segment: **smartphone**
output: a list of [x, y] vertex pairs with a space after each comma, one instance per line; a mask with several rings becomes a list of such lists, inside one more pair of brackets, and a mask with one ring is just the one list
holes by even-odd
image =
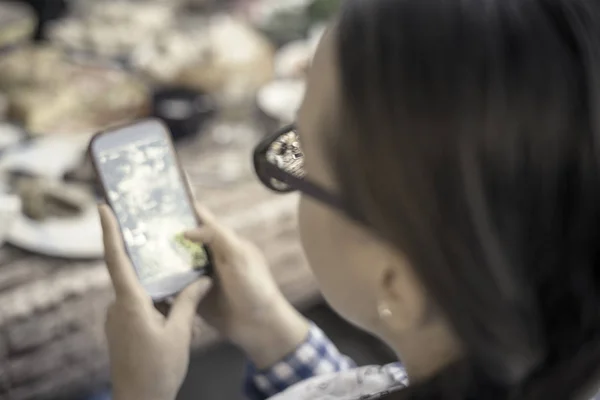
[[192, 195], [176, 155], [169, 132], [164, 124], [158, 120], [150, 119], [140, 121], [130, 125], [102, 132], [94, 136], [90, 144], [89, 152], [106, 200], [117, 218], [122, 234], [125, 247], [141, 283], [152, 299], [158, 302], [176, 294], [201, 276], [208, 274], [211, 266], [210, 253], [206, 246], [189, 241], [183, 237], [183, 232], [201, 224], [194, 211]]

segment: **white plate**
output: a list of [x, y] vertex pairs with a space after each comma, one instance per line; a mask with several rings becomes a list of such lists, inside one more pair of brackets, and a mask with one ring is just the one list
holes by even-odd
[[29, 251], [50, 256], [77, 259], [94, 259], [103, 257], [102, 232], [96, 206], [89, 206], [78, 218], [51, 219], [41, 222], [35, 221], [21, 214], [14, 221], [11, 229], [6, 238], [9, 243]]
[[[91, 203], [88, 209], [76, 218], [55, 218], [40, 222], [30, 219], [21, 213], [16, 218], [6, 236], [6, 241], [16, 246], [32, 252], [50, 256], [79, 259], [99, 258], [103, 257], [102, 234], [95, 204]], [[89, 140], [89, 135], [78, 135], [76, 136], [54, 136], [44, 137], [22, 145], [18, 145], [7, 149], [0, 159], [0, 172], [5, 171], [16, 170], [51, 179], [61, 179], [64, 174], [79, 164], [84, 156]]]
[[291, 123], [295, 120], [295, 116], [304, 96], [306, 85], [304, 80], [298, 79], [276, 80], [266, 85], [260, 89], [257, 95], [257, 101], [258, 105], [262, 111], [271, 117], [279, 120], [285, 123]]
[[59, 179], [67, 172], [78, 165], [81, 161], [85, 153], [90, 137], [89, 135], [70, 135], [68, 136], [55, 136], [43, 137], [36, 140], [12, 147], [6, 150], [2, 155], [0, 162], [0, 171], [15, 170], [32, 173], [32, 175]]
[[[25, 135], [22, 129], [15, 125], [5, 122], [0, 122], [0, 150], [3, 150], [11, 146], [16, 144], [20, 141], [24, 139]], [[1, 97], [0, 102], [1, 104]]]

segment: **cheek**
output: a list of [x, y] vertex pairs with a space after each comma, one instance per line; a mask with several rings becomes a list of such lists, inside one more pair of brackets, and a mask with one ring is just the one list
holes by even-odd
[[331, 254], [337, 250], [333, 248], [336, 245], [332, 239], [326, 219], [326, 211], [309, 199], [302, 195], [299, 205], [299, 231], [302, 244], [306, 255], [312, 269], [318, 279], [323, 289], [327, 289], [330, 281], [336, 281], [332, 278], [336, 275], [337, 264], [332, 259]]
[[306, 197], [302, 196], [299, 206], [299, 227], [302, 244], [307, 258], [325, 299], [334, 309], [349, 321], [367, 330], [371, 328], [375, 309], [375, 283], [372, 276], [368, 272], [368, 264], [365, 264], [365, 248], [352, 240], [352, 234], [347, 233], [353, 228], [337, 214]]

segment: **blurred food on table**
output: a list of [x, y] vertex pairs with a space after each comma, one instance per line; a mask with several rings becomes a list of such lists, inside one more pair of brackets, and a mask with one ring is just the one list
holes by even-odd
[[93, 132], [119, 122], [133, 119], [147, 114], [149, 94], [148, 89], [140, 79], [126, 71], [100, 65], [77, 63], [70, 60], [57, 47], [32, 45], [15, 50], [0, 60], [0, 89], [4, 90], [8, 99], [8, 116], [20, 123], [32, 134]]
[[80, 162], [75, 165], [74, 167], [70, 168], [64, 173], [63, 178], [66, 182], [74, 182], [85, 183], [89, 185], [97, 186], [95, 172], [92, 161], [87, 152], [82, 155]]
[[0, 2], [0, 51], [17, 44], [30, 40], [35, 30], [36, 24], [35, 14], [30, 8], [23, 4], [12, 2]]
[[200, 62], [188, 65], [181, 70], [176, 80], [180, 84], [206, 90], [218, 96], [221, 102], [235, 105], [242, 101], [250, 100], [259, 87], [273, 78], [273, 61], [274, 49], [268, 40], [243, 21], [224, 15], [212, 17], [206, 29], [208, 38], [205, 56]]
[[210, 48], [208, 34], [202, 29], [190, 29], [186, 31], [174, 30], [168, 31], [152, 39], [143, 41], [133, 49], [129, 59], [132, 66], [140, 71], [153, 81], [160, 84], [170, 83], [175, 81], [183, 68], [191, 64], [205, 61], [209, 56]]
[[95, 201], [90, 189], [84, 185], [61, 182], [38, 177], [20, 176], [15, 178], [14, 186], [22, 201], [22, 210], [25, 215], [30, 218], [38, 221], [42, 221], [51, 218], [69, 218], [78, 216]]
[[140, 43], [151, 41], [165, 32], [172, 28], [175, 10], [173, 3], [162, 1], [148, 1], [144, 2], [112, 0], [104, 0], [100, 2], [83, 2], [77, 6], [73, 15], [54, 22], [49, 28], [48, 36], [51, 41], [66, 49], [83, 52], [100, 57], [110, 57], [129, 56]]

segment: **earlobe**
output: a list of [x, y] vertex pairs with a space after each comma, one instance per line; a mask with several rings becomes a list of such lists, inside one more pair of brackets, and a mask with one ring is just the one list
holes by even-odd
[[393, 317], [393, 313], [387, 304], [383, 302], [382, 302], [378, 304], [378, 314], [380, 319], [383, 320]]
[[421, 324], [424, 316], [426, 297], [422, 287], [410, 270], [408, 270], [409, 266], [404, 263], [401, 265], [391, 265], [384, 270], [381, 279], [377, 306], [378, 308], [377, 312], [381, 323], [385, 329], [394, 334], [398, 335], [413, 329]]

